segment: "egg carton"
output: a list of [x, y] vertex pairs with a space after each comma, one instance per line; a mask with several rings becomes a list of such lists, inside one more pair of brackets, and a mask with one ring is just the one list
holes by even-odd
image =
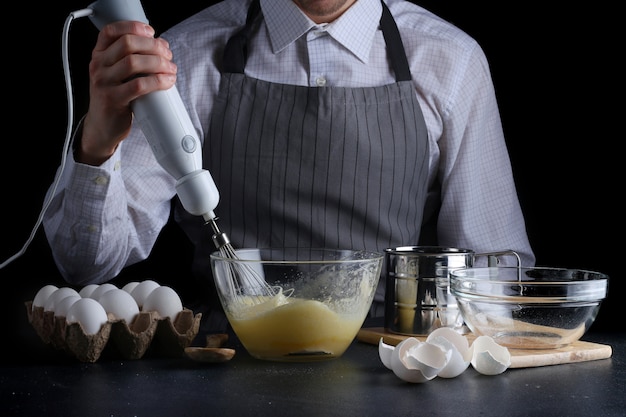
[[173, 321], [170, 317], [162, 318], [155, 311], [140, 312], [129, 326], [125, 320], [115, 319], [114, 315], [108, 314], [108, 320], [96, 334], [87, 334], [79, 323], [67, 323], [65, 317], [57, 316], [51, 311], [44, 311], [43, 307], [38, 306], [33, 308], [33, 301], [26, 301], [28, 320], [41, 340], [46, 344], [75, 356], [79, 361], [92, 363], [98, 360], [105, 349], [111, 350], [126, 359], [141, 359], [148, 350], [158, 356], [172, 357], [183, 356], [185, 348], [189, 346], [198, 334], [202, 313], [194, 314], [191, 310], [184, 308]]

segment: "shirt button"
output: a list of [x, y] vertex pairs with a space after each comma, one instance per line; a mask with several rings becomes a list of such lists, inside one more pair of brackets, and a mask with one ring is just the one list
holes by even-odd
[[95, 178], [94, 182], [99, 185], [105, 185], [108, 183], [108, 179], [106, 177], [102, 176], [99, 176]]
[[121, 166], [121, 162], [120, 161], [116, 161], [114, 165], [114, 171], [115, 171], [119, 170]]
[[94, 233], [98, 232], [98, 227], [94, 225], [88, 225], [87, 229], [88, 229], [89, 232]]
[[326, 78], [324, 77], [317, 77], [315, 81], [317, 86], [322, 87], [326, 85]]

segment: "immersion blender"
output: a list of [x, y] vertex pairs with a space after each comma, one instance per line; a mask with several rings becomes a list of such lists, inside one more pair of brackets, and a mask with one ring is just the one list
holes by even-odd
[[[202, 216], [206, 223], [210, 225], [213, 231], [213, 241], [218, 250], [230, 244], [227, 235], [220, 231], [216, 223], [216, 217], [213, 211], [219, 202], [219, 193], [210, 173], [202, 167], [202, 146], [175, 84], [171, 89], [152, 92], [134, 100], [131, 104], [135, 119], [143, 132], [159, 164], [176, 179], [176, 192], [185, 210], [193, 215]], [[99, 30], [108, 23], [123, 20], [139, 21], [149, 24], [140, 0], [97, 0], [88, 7], [93, 12], [89, 18]]]

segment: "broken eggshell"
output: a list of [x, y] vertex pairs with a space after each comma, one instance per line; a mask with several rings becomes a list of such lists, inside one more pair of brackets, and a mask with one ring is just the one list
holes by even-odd
[[431, 332], [427, 338], [425, 343], [431, 343], [436, 345], [445, 351], [450, 351], [450, 358], [448, 362], [438, 374], [439, 377], [446, 378], [453, 378], [464, 372], [470, 365], [472, 357], [472, 351], [467, 338], [451, 328], [445, 327], [440, 327]]
[[379, 346], [378, 344], [379, 352], [379, 356], [381, 361], [386, 368], [390, 370], [392, 369], [391, 361], [391, 357], [395, 348], [395, 346], [385, 343], [382, 336], [379, 341]]
[[443, 369], [448, 362], [451, 356], [450, 352], [446, 352], [438, 346], [430, 343], [425, 343], [414, 337], [410, 337], [400, 342], [394, 349], [390, 359], [391, 369], [397, 376], [405, 381], [413, 383], [421, 383], [429, 381], [436, 377], [439, 372]]
[[436, 376], [444, 378], [453, 378], [464, 372], [471, 364], [478, 373], [485, 375], [496, 375], [502, 373], [511, 365], [511, 355], [507, 348], [498, 344], [490, 336], [479, 336], [470, 346], [467, 338], [451, 329], [439, 328], [432, 332], [424, 342], [414, 337], [407, 338], [395, 346], [385, 343], [383, 337], [380, 338], [378, 348], [380, 360], [385, 367], [393, 371], [396, 376], [408, 382], [418, 383], [430, 381]]
[[473, 350], [471, 363], [476, 371], [484, 375], [497, 375], [502, 373], [511, 365], [511, 354], [507, 348], [496, 343], [493, 338], [483, 335], [476, 338], [472, 344], [472, 350]]

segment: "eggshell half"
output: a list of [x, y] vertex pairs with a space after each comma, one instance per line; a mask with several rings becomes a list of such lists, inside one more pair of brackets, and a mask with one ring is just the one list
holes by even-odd
[[473, 350], [471, 363], [477, 372], [486, 375], [497, 375], [502, 373], [511, 365], [511, 356], [509, 350], [505, 347], [498, 344], [489, 336], [482, 335], [476, 338], [472, 344], [472, 350]]
[[391, 361], [391, 357], [393, 353], [395, 346], [384, 343], [382, 336], [379, 341], [379, 346], [378, 344], [379, 352], [379, 357], [381, 361], [385, 367], [391, 370], [392, 368]]
[[409, 337], [398, 344], [395, 348], [391, 356], [391, 369], [398, 377], [408, 382], [415, 383], [421, 383], [429, 381], [436, 377], [439, 372], [444, 368], [448, 361], [450, 354], [444, 351], [439, 347], [430, 343], [422, 342], [418, 339], [414, 337]]
[[438, 376], [445, 378], [452, 378], [457, 376], [464, 372], [469, 367], [472, 356], [472, 352], [470, 348], [468, 339], [451, 328], [446, 327], [442, 327], [436, 329], [428, 335], [426, 342], [434, 344], [446, 351], [450, 351], [450, 359], [444, 368], [439, 372]]

